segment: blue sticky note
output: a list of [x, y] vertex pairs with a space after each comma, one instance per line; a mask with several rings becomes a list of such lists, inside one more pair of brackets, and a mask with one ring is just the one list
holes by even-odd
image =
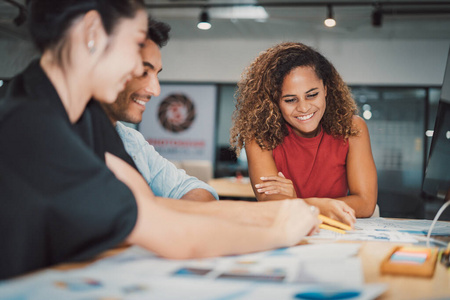
[[424, 257], [414, 256], [404, 255], [396, 253], [394, 253], [391, 257], [391, 261], [396, 262], [407, 262], [421, 264], [425, 262], [426, 258], [426, 256]]

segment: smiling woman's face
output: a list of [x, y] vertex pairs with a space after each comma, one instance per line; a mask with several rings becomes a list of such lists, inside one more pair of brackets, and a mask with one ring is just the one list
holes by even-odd
[[281, 97], [279, 101], [279, 106], [284, 119], [294, 130], [297, 135], [307, 138], [317, 136], [320, 130], [319, 125], [326, 108], [326, 97], [327, 91], [322, 80], [318, 78], [312, 67], [297, 67], [289, 73], [284, 78], [281, 91]]
[[109, 38], [109, 44], [95, 68], [92, 74], [93, 97], [101, 102], [111, 103], [115, 101], [119, 92], [123, 90], [126, 84], [132, 77], [141, 75], [143, 71], [142, 61], [140, 53], [140, 49], [145, 44], [147, 25], [147, 14], [143, 9], [136, 12], [135, 17], [131, 19], [127, 18], [123, 18], [116, 26], [113, 33]]

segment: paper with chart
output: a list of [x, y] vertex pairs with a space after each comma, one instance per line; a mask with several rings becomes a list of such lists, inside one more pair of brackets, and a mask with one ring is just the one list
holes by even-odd
[[[384, 230], [401, 232], [405, 233], [426, 235], [432, 223], [432, 220], [417, 219], [399, 220], [395, 219], [377, 218], [369, 218], [365, 219], [357, 219], [357, 226], [363, 229], [368, 230], [375, 230], [380, 231]], [[450, 235], [450, 222], [438, 221], [434, 227], [431, 235]]]
[[[370, 241], [377, 241], [400, 242], [415, 243], [422, 239], [414, 235], [426, 235], [431, 224], [432, 220], [423, 220], [419, 219], [415, 220], [401, 220], [381, 218], [368, 218], [366, 219], [357, 219], [355, 226], [356, 230], [349, 231], [345, 234], [343, 234], [321, 229], [319, 234], [309, 237], [312, 239], [324, 239]], [[450, 235], [450, 222], [437, 222], [433, 231], [433, 235], [439, 234], [442, 235]]]

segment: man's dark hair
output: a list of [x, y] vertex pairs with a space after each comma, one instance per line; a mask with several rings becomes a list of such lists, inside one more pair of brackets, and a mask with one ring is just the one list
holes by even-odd
[[150, 18], [148, 21], [148, 29], [147, 38], [151, 40], [161, 48], [166, 45], [169, 39], [169, 33], [171, 29], [171, 27], [166, 23], [155, 20]]

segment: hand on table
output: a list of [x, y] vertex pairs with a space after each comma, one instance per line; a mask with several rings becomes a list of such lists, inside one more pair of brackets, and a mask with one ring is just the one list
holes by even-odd
[[343, 201], [329, 198], [316, 198], [307, 202], [318, 207], [321, 214], [328, 217], [341, 222], [350, 225], [352, 228], [356, 221], [355, 212], [352, 208]]
[[288, 179], [286, 179], [282, 172], [278, 172], [278, 176], [268, 176], [259, 178], [264, 182], [255, 185], [257, 192], [266, 194], [267, 195], [272, 195], [277, 194], [284, 195], [296, 198], [297, 197], [292, 181]]

